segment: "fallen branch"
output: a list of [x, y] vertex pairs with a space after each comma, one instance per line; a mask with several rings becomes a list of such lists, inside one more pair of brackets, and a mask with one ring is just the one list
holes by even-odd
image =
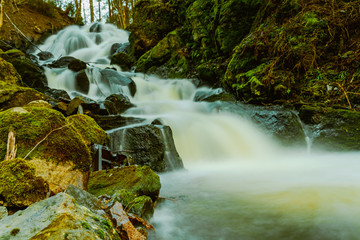
[[46, 138], [54, 132], [62, 129], [71, 125], [71, 124], [71, 123], [58, 128], [52, 130], [41, 140], [32, 148], [30, 152], [28, 152], [24, 158], [24, 160], [35, 150], [37, 146], [41, 144]]
[[11, 130], [10, 129], [8, 136], [7, 149], [6, 153], [5, 160], [9, 160], [14, 159], [16, 158], [17, 148], [15, 137], [15, 133]]
[[343, 87], [340, 83], [336, 82], [337, 84], [342, 90], [343, 91], [349, 105], [349, 109], [352, 110], [352, 107], [349, 99], [347, 93]]

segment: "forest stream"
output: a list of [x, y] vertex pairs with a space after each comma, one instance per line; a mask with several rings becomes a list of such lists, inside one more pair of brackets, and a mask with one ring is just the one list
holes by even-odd
[[[116, 43], [127, 43], [129, 33], [108, 24], [103, 24], [101, 32], [89, 32], [90, 26], [71, 26], [48, 38], [39, 48], [52, 53], [56, 59], [65, 56], [72, 56], [89, 64], [86, 71], [90, 84], [87, 92], [79, 92], [75, 83], [75, 73], [65, 68], [45, 68], [49, 87], [66, 90], [71, 97], [82, 95], [100, 102], [111, 94], [121, 92], [126, 95], [136, 106], [126, 111], [123, 115], [145, 119], [144, 123], [150, 123], [156, 119], [171, 127], [176, 148], [183, 161], [185, 170], [175, 171], [160, 174], [162, 186], [160, 196], [166, 200], [159, 203], [151, 220], [157, 232], [150, 234], [149, 239], [188, 239], [226, 240], [303, 239], [337, 239], [359, 239], [360, 229], [360, 152], [339, 153], [318, 151], [310, 147], [284, 147], [266, 134], [247, 118], [231, 112], [224, 106], [229, 103], [194, 102], [193, 98], [198, 91], [209, 92], [217, 91], [206, 87], [198, 88], [191, 79], [165, 79], [132, 71], [122, 72], [120, 68], [110, 64], [109, 58], [112, 45]], [[112, 82], [102, 82], [100, 71], [106, 68], [113, 68], [136, 83], [136, 94], [132, 96], [128, 87]], [[43, 66], [50, 62], [40, 61]]]

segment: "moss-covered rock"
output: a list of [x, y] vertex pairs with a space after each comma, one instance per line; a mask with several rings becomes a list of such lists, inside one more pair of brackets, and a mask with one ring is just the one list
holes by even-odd
[[119, 240], [121, 239], [116, 231], [114, 226], [109, 218], [104, 215], [99, 214], [92, 211], [78, 202], [72, 197], [64, 193], [59, 193], [57, 195], [42, 201], [35, 203], [23, 211], [19, 211], [12, 215], [0, 220], [0, 239], [39, 239], [43, 240], [54, 239], [104, 239]]
[[112, 94], [106, 98], [104, 104], [105, 107], [109, 114], [120, 114], [124, 112], [128, 109], [135, 106], [136, 105], [132, 104], [127, 96], [122, 94]]
[[72, 125], [77, 131], [83, 139], [87, 145], [98, 144], [102, 145], [106, 145], [109, 141], [109, 137], [105, 131], [96, 123], [94, 119], [86, 115], [81, 114], [77, 114], [71, 116], [67, 118], [67, 122], [71, 123]]
[[136, 3], [133, 17], [134, 21], [129, 28], [131, 34], [129, 38], [131, 45], [131, 52], [135, 57], [139, 57], [149, 50], [154, 46], [171, 31], [175, 29], [179, 25], [176, 11], [172, 8], [171, 4], [157, 1], [147, 0], [141, 0]]
[[0, 199], [4, 201], [5, 206], [19, 208], [25, 207], [29, 206], [34, 203], [45, 199], [49, 188], [47, 184], [44, 179], [35, 175], [35, 168], [30, 164], [26, 161], [22, 159], [13, 159], [0, 162]]
[[[30, 159], [35, 158], [47, 159], [60, 163], [71, 162], [75, 168], [85, 172], [89, 171], [91, 162], [90, 151], [74, 126], [68, 124], [65, 118], [60, 112], [46, 108], [37, 108], [25, 107], [23, 108], [13, 108], [0, 113], [0, 159], [4, 158], [6, 151], [6, 144], [8, 132], [11, 128], [15, 132], [19, 157], [25, 157], [35, 146], [39, 142], [46, 137], [46, 139], [42, 142], [33, 150], [29, 156]], [[51, 134], [47, 136], [51, 132]]]
[[14, 68], [12, 64], [6, 61], [0, 57], [0, 70], [1, 68], [0, 75], [0, 81], [4, 81], [5, 82], [11, 84], [21, 83], [21, 77], [17, 72], [15, 68]]
[[318, 148], [324, 148], [331, 151], [343, 151], [360, 150], [360, 143], [358, 140], [360, 137], [360, 128], [359, 124], [360, 120], [360, 113], [344, 109], [336, 109], [327, 107], [309, 106], [304, 105], [300, 109], [300, 116], [303, 121], [311, 127], [314, 133], [312, 137], [313, 139], [313, 147]]
[[127, 167], [119, 168], [108, 170], [98, 171], [91, 174], [89, 181], [89, 192], [97, 196], [104, 195], [104, 194], [112, 196], [119, 190], [124, 189], [129, 191], [137, 196], [145, 195], [150, 197], [154, 201], [156, 201], [158, 197], [161, 185], [159, 176], [154, 172], [147, 166], [131, 166]]
[[24, 106], [30, 102], [37, 100], [44, 100], [47, 98], [43, 94], [31, 88], [23, 87], [17, 86], [19, 85], [10, 84], [0, 81], [0, 111], [3, 111], [10, 108], [16, 107], [20, 107]]
[[47, 81], [42, 68], [35, 63], [25, 54], [19, 50], [13, 49], [14, 50], [9, 50], [4, 53], [1, 53], [0, 56], [1, 57], [12, 64], [15, 68], [17, 72], [21, 75], [22, 81], [23, 86], [34, 88], [38, 90], [44, 90], [47, 85]]

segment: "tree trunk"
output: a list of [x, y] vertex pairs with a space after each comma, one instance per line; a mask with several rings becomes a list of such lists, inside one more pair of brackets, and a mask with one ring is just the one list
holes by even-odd
[[89, 0], [90, 4], [90, 12], [91, 22], [94, 22], [94, 11], [93, 0]]
[[0, 20], [0, 29], [3, 25], [4, 15], [4, 10], [5, 0], [1, 0], [1, 5]]
[[112, 6], [111, 0], [108, 0], [108, 4], [109, 16], [109, 22], [112, 23], [112, 8], [111, 4]]
[[98, 0], [99, 14], [99, 22], [101, 22], [101, 0]]

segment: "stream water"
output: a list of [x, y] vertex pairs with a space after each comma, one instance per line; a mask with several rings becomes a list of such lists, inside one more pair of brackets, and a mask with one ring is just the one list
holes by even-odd
[[[208, 239], [240, 240], [287, 239], [360, 239], [360, 152], [343, 153], [311, 152], [301, 149], [280, 147], [275, 140], [268, 137], [251, 122], [233, 113], [222, 110], [219, 103], [215, 109], [210, 103], [191, 101], [198, 90], [191, 80], [181, 79], [169, 80], [133, 72], [121, 72], [136, 82], [137, 92], [133, 98], [126, 87], [102, 83], [98, 73], [105, 67], [115, 67], [108, 64], [111, 47], [114, 43], [127, 43], [128, 33], [109, 25], [103, 25], [101, 33], [89, 32], [90, 26], [78, 27], [72, 26], [50, 37], [40, 48], [53, 53], [56, 58], [69, 55], [91, 63], [86, 72], [90, 80], [89, 92], [82, 95], [101, 101], [111, 93], [122, 92], [129, 95], [130, 100], [138, 106], [130, 109], [124, 115], [145, 118], [149, 122], [159, 118], [172, 128], [176, 147], [184, 162], [185, 170], [161, 174], [162, 187], [160, 195], [165, 199], [157, 208], [151, 222], [156, 227], [156, 233], [150, 233], [150, 239]], [[73, 82], [75, 77], [73, 72], [64, 68], [58, 69], [46, 68], [49, 87], [67, 90], [71, 96], [77, 95]], [[203, 87], [202, 91], [212, 91]]]

